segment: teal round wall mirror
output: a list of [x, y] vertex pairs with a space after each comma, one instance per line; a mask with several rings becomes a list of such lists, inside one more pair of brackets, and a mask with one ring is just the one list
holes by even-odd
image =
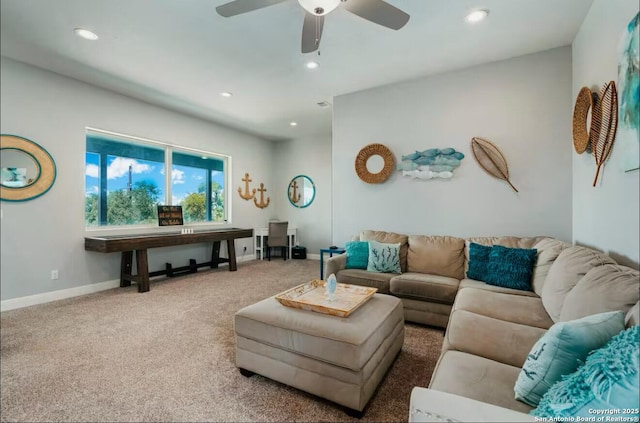
[[0, 135], [0, 201], [26, 201], [41, 196], [51, 188], [56, 178], [56, 168], [54, 160], [46, 150], [36, 143], [25, 138], [13, 135]]
[[292, 179], [288, 187], [288, 197], [291, 204], [297, 208], [306, 208], [313, 202], [316, 192], [315, 186], [312, 180], [307, 175], [298, 175]]

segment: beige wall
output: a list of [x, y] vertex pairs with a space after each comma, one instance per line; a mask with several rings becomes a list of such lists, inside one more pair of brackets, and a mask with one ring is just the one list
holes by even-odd
[[[640, 231], [639, 227], [640, 215], [639, 210], [640, 172], [636, 171], [625, 173], [622, 164], [624, 151], [615, 143], [597, 187], [591, 187], [596, 169], [594, 158], [586, 153], [581, 155], [572, 151], [573, 169], [573, 242], [594, 247], [609, 253], [620, 263], [637, 267], [640, 260]], [[602, 84], [611, 80], [618, 82], [618, 47], [623, 31], [639, 9], [637, 0], [595, 0], [572, 45], [573, 61], [572, 106], [581, 87], [587, 86], [598, 92]], [[619, 131], [617, 143], [624, 134]]]
[[[23, 136], [38, 143], [50, 152], [56, 163], [58, 172], [55, 184], [46, 195], [30, 201], [19, 203], [1, 202], [0, 263], [1, 299], [5, 300], [119, 279], [120, 254], [104, 254], [84, 251], [84, 217], [85, 126], [221, 153], [232, 156], [231, 196], [232, 200], [232, 225], [238, 227], [259, 227], [265, 225], [276, 204], [264, 210], [256, 208], [252, 202], [240, 201], [235, 190], [245, 172], [250, 172], [254, 181], [263, 181], [267, 187], [273, 186], [273, 143], [205, 121], [180, 114], [136, 100], [47, 71], [2, 57], [1, 66], [1, 132]], [[177, 266], [187, 265], [190, 257], [202, 262], [210, 258], [210, 245], [153, 249], [149, 253], [150, 267], [153, 271], [162, 268], [167, 260]], [[243, 239], [236, 243], [237, 255], [242, 256], [243, 246], [247, 246], [247, 255], [253, 254], [252, 239]], [[59, 280], [50, 280], [51, 269], [59, 269]]]
[[[545, 235], [571, 240], [571, 75], [571, 48], [565, 47], [539, 53], [337, 97], [334, 102], [332, 155], [333, 175], [333, 243], [340, 245], [365, 228], [413, 234], [445, 234], [461, 236], [502, 235], [526, 236]], [[396, 171], [384, 184], [366, 184], [359, 179], [354, 170], [354, 159], [362, 147], [373, 142], [386, 144], [398, 159], [417, 150], [452, 147], [467, 155], [451, 180], [411, 180]], [[508, 162], [512, 181], [520, 192], [516, 193], [505, 183], [486, 175], [470, 155], [470, 139], [475, 136], [487, 138], [499, 146]]]

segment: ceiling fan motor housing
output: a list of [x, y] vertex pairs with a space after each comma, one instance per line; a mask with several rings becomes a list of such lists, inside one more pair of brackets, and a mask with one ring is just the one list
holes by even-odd
[[340, 4], [341, 0], [298, 0], [299, 4], [306, 10], [310, 13], [317, 16], [323, 16], [329, 13], [335, 9]]

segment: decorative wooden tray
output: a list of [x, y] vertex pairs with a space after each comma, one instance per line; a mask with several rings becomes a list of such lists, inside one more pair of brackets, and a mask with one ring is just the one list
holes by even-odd
[[275, 297], [280, 303], [286, 306], [342, 317], [347, 317], [354, 311], [371, 298], [378, 288], [374, 288], [338, 283], [334, 301], [329, 301], [326, 295], [325, 288], [325, 282], [320, 280], [313, 280], [283, 292]]

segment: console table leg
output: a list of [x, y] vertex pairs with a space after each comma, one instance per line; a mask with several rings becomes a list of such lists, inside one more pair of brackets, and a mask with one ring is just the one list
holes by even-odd
[[148, 259], [147, 253], [147, 249], [136, 250], [137, 278], [138, 288], [138, 292], [146, 292], [150, 290], [149, 282]]
[[220, 241], [214, 241], [212, 246], [211, 267], [212, 268], [218, 268], [220, 253]]
[[229, 270], [232, 271], [236, 271], [237, 269], [235, 246], [234, 239], [228, 239], [227, 242], [228, 257], [229, 263]]
[[122, 251], [121, 262], [120, 283], [120, 287], [127, 287], [131, 285], [130, 279], [132, 272], [132, 263], [133, 251]]

